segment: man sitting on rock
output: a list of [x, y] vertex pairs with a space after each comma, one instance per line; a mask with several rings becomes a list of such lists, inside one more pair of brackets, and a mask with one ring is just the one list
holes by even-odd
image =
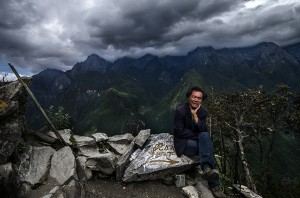
[[202, 178], [208, 180], [208, 184], [211, 190], [215, 197], [226, 197], [220, 187], [219, 177], [219, 173], [216, 168], [213, 151], [213, 146], [212, 141], [208, 132], [206, 122], [207, 115], [207, 111], [201, 106], [202, 102], [208, 97], [205, 93], [201, 88], [197, 87], [193, 87], [186, 92], [187, 103], [183, 105], [178, 107], [175, 112], [174, 123], [174, 145], [176, 153], [179, 157], [183, 154], [190, 156], [199, 155], [200, 159], [200, 164], [203, 171]]

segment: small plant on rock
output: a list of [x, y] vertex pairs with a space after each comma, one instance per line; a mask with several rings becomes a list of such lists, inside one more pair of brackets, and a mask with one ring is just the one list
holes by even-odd
[[[52, 122], [54, 126], [55, 126], [57, 130], [60, 130], [70, 128], [71, 124], [70, 123], [71, 116], [67, 113], [65, 112], [64, 107], [60, 106], [55, 110], [54, 106], [50, 106], [48, 110], [47, 111], [49, 118]], [[48, 128], [51, 128], [49, 124], [47, 124]]]

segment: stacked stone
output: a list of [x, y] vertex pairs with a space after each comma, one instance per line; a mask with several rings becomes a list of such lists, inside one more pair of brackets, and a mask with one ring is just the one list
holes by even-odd
[[17, 196], [17, 191], [19, 187], [19, 182], [17, 174], [11, 161], [14, 160], [15, 155], [18, 148], [19, 143], [23, 140], [21, 137], [25, 127], [25, 122], [24, 113], [26, 106], [26, 96], [25, 91], [22, 85], [17, 81], [9, 83], [3, 84], [0, 88], [0, 195], [4, 197], [9, 194], [12, 197]]

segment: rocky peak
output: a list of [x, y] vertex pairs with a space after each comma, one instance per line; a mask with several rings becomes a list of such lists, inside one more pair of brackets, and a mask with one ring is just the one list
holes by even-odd
[[93, 54], [89, 56], [88, 57], [84, 62], [78, 63], [75, 64], [71, 71], [72, 76], [73, 76], [80, 73], [93, 72], [97, 72], [104, 73], [111, 67], [112, 63], [107, 61], [104, 59], [95, 54]]
[[126, 68], [130, 67], [135, 60], [135, 59], [125, 56], [125, 57], [120, 58], [115, 61], [111, 69], [114, 71], [125, 71], [126, 69]]
[[257, 52], [257, 57], [255, 57], [259, 60], [258, 67], [261, 69], [266, 70], [270, 70], [272, 71], [276, 69], [282, 65], [288, 65], [294, 69], [299, 70], [299, 64], [295, 58], [277, 45], [271, 42], [265, 42], [260, 44], [259, 44], [255, 47]]
[[47, 69], [32, 77], [32, 84], [30, 85], [30, 89], [34, 90], [39, 89], [43, 90], [43, 92], [47, 92], [47, 91], [54, 95], [56, 95], [59, 91], [64, 89], [68, 87], [71, 83], [71, 81], [67, 74], [64, 72], [59, 70], [53, 69]]
[[275, 50], [281, 47], [279, 47], [279, 46], [272, 42], [261, 42], [263, 43], [258, 43], [260, 44], [256, 45], [256, 47], [261, 49], [264, 50]]
[[253, 59], [255, 58], [256, 59], [263, 57], [267, 55], [276, 56], [282, 54], [284, 50], [274, 43], [270, 42], [264, 42], [248, 48], [241, 48], [233, 49], [233, 51], [239, 51], [243, 54], [245, 54], [249, 57]]
[[216, 50], [210, 46], [206, 46], [208, 47], [198, 47], [192, 51], [188, 53], [188, 56], [194, 56], [201, 55], [201, 56], [205, 55], [209, 55], [215, 52], [216, 52]]
[[148, 62], [153, 60], [154, 59], [158, 58], [158, 57], [148, 53], [146, 54], [140, 58], [141, 61], [145, 61]]
[[298, 64], [295, 58], [285, 50], [272, 42], [264, 42], [254, 46], [245, 48], [222, 49], [218, 52], [225, 58], [230, 58], [231, 61], [242, 64], [249, 64], [250, 67], [258, 71], [268, 70], [268, 71], [276, 69], [280, 65], [288, 65], [294, 67], [296, 70]]
[[37, 83], [42, 83], [53, 82], [57, 77], [58, 76], [64, 73], [63, 71], [55, 69], [48, 69], [44, 70], [38, 74], [37, 75], [33, 75], [32, 80], [37, 81], [39, 82]]
[[89, 55], [87, 59], [83, 62], [86, 64], [90, 66], [91, 67], [98, 67], [99, 65], [101, 66], [105, 66], [110, 64], [111, 63], [107, 61], [99, 56], [95, 54], [90, 54], [92, 55]]
[[155, 64], [151, 66], [155, 66], [154, 67], [160, 64], [157, 62], [159, 62], [158, 57], [151, 54], [147, 54], [141, 57], [142, 58], [137, 59], [137, 62], [136, 67], [140, 69], [144, 69], [144, 68], [149, 66], [147, 65], [151, 65], [153, 63]]
[[218, 52], [214, 49], [211, 47], [197, 47], [196, 49], [189, 53], [188, 52], [187, 59], [187, 65], [191, 67], [196, 66], [200, 66], [217, 65], [218, 56], [219, 56]]
[[268, 43], [262, 43], [258, 45], [257, 46], [257, 50], [261, 58], [282, 58], [283, 56], [287, 56], [287, 53], [277, 45], [271, 42], [266, 42]]
[[128, 68], [143, 69], [150, 63], [153, 61], [158, 60], [158, 57], [151, 54], [145, 54], [145, 55], [139, 58], [135, 58], [125, 57], [119, 59], [114, 63], [113, 68], [114, 71], [119, 70], [123, 71], [123, 70]]

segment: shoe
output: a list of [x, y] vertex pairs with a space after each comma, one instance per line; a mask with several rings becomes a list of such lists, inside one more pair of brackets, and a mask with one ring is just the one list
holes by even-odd
[[218, 170], [214, 169], [212, 169], [208, 166], [206, 166], [203, 171], [203, 173], [201, 177], [203, 178], [201, 179], [208, 180], [218, 180], [219, 178], [219, 174]]
[[224, 192], [223, 191], [220, 186], [216, 186], [212, 188], [211, 187], [211, 191], [214, 197], [219, 198], [226, 198], [226, 196]]

